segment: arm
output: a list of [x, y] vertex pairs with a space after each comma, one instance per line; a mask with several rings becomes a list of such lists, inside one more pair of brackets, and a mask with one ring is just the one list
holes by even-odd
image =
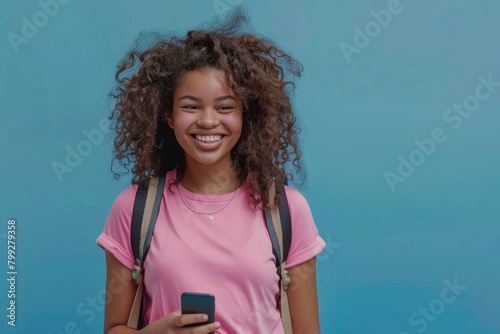
[[[201, 314], [191, 314], [181, 315], [180, 309], [175, 311], [139, 330], [134, 329], [127, 327], [128, 318], [133, 302], [137, 288], [131, 277], [131, 270], [126, 267], [116, 259], [117, 258], [106, 250], [106, 298], [104, 328], [104, 334], [131, 334], [135, 333], [150, 334], [155, 334], [159, 333], [166, 334], [171, 333], [173, 334], [183, 330], [183, 325], [206, 321]], [[211, 332], [220, 328], [220, 324], [216, 322], [208, 324], [193, 327], [193, 333], [202, 334]]]
[[287, 295], [289, 303], [290, 313], [292, 324], [294, 334], [313, 334], [320, 333], [318, 306], [316, 282], [316, 257], [309, 260], [289, 269], [289, 273], [291, 282], [287, 290]]
[[116, 259], [117, 258], [106, 250], [106, 296], [104, 330], [104, 334], [121, 334], [136, 333], [139, 331], [126, 326], [137, 287], [133, 281], [131, 275], [131, 271]]

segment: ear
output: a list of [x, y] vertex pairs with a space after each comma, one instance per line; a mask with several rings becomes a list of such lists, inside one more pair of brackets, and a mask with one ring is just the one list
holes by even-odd
[[172, 112], [166, 111], [164, 115], [165, 118], [170, 128], [173, 129], [174, 123], [172, 115]]

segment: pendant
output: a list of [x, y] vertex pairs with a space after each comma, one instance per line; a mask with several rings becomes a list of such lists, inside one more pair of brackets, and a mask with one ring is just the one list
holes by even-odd
[[210, 212], [208, 216], [208, 218], [211, 222], [212, 220], [213, 222], [214, 218], [211, 212]]

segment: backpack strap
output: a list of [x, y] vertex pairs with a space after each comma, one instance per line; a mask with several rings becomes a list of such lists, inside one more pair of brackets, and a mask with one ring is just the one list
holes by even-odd
[[166, 175], [164, 174], [152, 178], [147, 181], [141, 183], [137, 189], [132, 216], [131, 231], [131, 244], [133, 253], [136, 263], [132, 272], [132, 279], [138, 286], [128, 321], [127, 326], [136, 329], [144, 322], [142, 318], [142, 311], [145, 297], [143, 293], [143, 266], [148, 253], [156, 221], [159, 211], [165, 183]]
[[290, 278], [286, 267], [286, 263], [291, 243], [291, 222], [288, 204], [284, 186], [281, 187], [281, 203], [279, 207], [275, 205], [273, 201], [276, 189], [274, 182], [270, 191], [271, 210], [264, 212], [267, 228], [272, 242], [273, 250], [276, 260], [276, 265], [278, 273], [280, 277], [280, 299], [279, 303], [281, 311], [281, 316], [284, 329], [286, 334], [291, 334], [292, 330], [291, 321], [286, 290], [290, 282]]

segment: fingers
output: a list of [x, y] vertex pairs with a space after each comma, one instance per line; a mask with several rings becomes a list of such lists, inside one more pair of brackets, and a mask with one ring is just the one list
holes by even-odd
[[216, 330], [217, 330], [221, 327], [219, 322], [216, 322], [212, 323], [196, 327], [196, 330], [200, 330], [198, 331], [193, 331], [193, 334], [202, 334], [214, 332]]
[[220, 323], [218, 321], [207, 324], [193, 327], [184, 328], [184, 329], [188, 329], [190, 330], [186, 333], [195, 334], [206, 334], [215, 332], [216, 330], [220, 328]]
[[[206, 322], [208, 320], [208, 316], [205, 314], [181, 314], [179, 309], [172, 313], [174, 316], [171, 322], [171, 326], [179, 328], [189, 325]], [[199, 334], [204, 334], [213, 332], [221, 327], [219, 322], [212, 323], [204, 324], [189, 328], [191, 331], [188, 333]]]
[[205, 322], [208, 320], [208, 316], [205, 314], [180, 314], [174, 318], [172, 324], [176, 327], [181, 327], [192, 324]]

